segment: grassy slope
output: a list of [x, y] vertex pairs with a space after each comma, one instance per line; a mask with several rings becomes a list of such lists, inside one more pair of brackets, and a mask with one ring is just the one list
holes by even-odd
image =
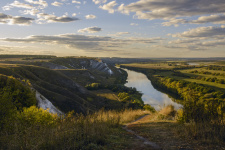
[[[7, 58], [7, 62], [3, 58], [0, 64], [0, 74], [11, 76], [22, 79], [26, 79], [30, 80], [34, 88], [36, 89], [60, 109], [65, 112], [73, 110], [76, 112], [80, 112], [85, 113], [89, 111], [94, 111], [99, 109], [103, 107], [106, 109], [116, 109], [118, 105], [120, 109], [123, 106], [117, 101], [111, 100], [106, 98], [102, 98], [97, 96], [93, 93], [85, 89], [84, 86], [91, 83], [100, 83], [106, 85], [113, 84], [118, 76], [118, 71], [114, 70], [116, 74], [107, 78], [107, 74], [96, 70], [78, 69], [54, 70], [46, 68], [45, 67], [49, 60], [50, 59], [43, 59], [42, 61], [34, 59], [24, 60], [21, 58]], [[63, 64], [67, 63], [72, 58], [52, 58], [51, 61], [56, 62], [63, 63]], [[78, 61], [76, 62], [92, 59], [90, 58], [74, 58], [72, 59]], [[114, 104], [111, 107], [110, 104]]]
[[158, 118], [157, 117], [158, 113], [154, 115], [150, 115], [142, 119], [137, 122], [135, 122], [128, 126], [128, 128], [134, 131], [138, 134], [157, 144], [163, 149], [167, 150], [188, 149], [195, 150], [214, 149], [224, 149], [225, 145], [223, 144], [213, 143], [206, 140], [199, 140], [189, 134], [187, 129], [187, 125], [180, 124], [173, 120], [162, 120]]

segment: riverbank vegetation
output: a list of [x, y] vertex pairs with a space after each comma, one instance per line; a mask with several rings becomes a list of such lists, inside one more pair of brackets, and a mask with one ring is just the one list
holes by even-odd
[[[223, 77], [219, 75], [223, 74], [222, 70], [223, 66], [219, 67], [220, 66], [214, 67], [209, 66], [201, 65], [192, 66], [184, 65], [170, 65], [170, 63], [167, 63], [168, 67], [161, 67], [166, 65], [164, 62], [163, 64], [144, 64], [142, 67], [142, 64], [132, 64], [120, 65], [123, 67], [133, 70], [137, 71], [142, 72], [150, 79], [154, 87], [162, 91], [179, 100], [179, 102], [183, 104], [183, 110], [180, 110], [177, 117], [177, 120], [186, 126], [187, 134], [191, 135], [193, 138], [203, 142], [210, 141], [212, 144], [213, 142], [220, 143], [225, 143], [224, 137], [225, 133], [224, 123], [225, 105], [225, 95], [224, 93], [225, 89], [220, 82], [213, 82], [213, 85], [207, 81], [195, 82], [200, 74], [198, 73], [209, 69], [210, 68], [218, 69], [219, 68], [220, 74], [215, 73], [207, 74], [207, 76], [213, 76], [218, 75], [219, 80], [214, 81], [223, 81]], [[198, 71], [191, 72], [196, 69]]]

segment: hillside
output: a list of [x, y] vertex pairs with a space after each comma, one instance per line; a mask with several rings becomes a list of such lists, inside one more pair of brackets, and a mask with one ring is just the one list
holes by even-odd
[[101, 62], [101, 60], [94, 58], [89, 58], [69, 57], [65, 58], [49, 57], [43, 59], [40, 56], [36, 59], [28, 57], [20, 59], [23, 56], [19, 56], [19, 58], [15, 58], [15, 55], [11, 60], [8, 55], [7, 60], [1, 61], [0, 66], [0, 74], [12, 76], [21, 80], [29, 80], [33, 88], [36, 90], [47, 99], [55, 106], [62, 111], [66, 113], [73, 110], [78, 113], [86, 113], [95, 111], [103, 107], [106, 109], [121, 108], [123, 107], [121, 103], [117, 101], [113, 101], [106, 98], [99, 97], [95, 94], [85, 88], [86, 85], [93, 83], [100, 83], [105, 86], [107, 85], [114, 84], [122, 74], [122, 72], [116, 68], [109, 66], [105, 63]]

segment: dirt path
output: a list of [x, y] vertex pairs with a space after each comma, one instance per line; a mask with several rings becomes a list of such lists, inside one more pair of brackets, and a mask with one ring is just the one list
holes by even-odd
[[[148, 144], [150, 150], [151, 149], [174, 150], [212, 150], [210, 149], [217, 150], [225, 150], [224, 146], [220, 145], [201, 141], [189, 136], [188, 135], [185, 131], [184, 125], [172, 120], [160, 120], [156, 119], [154, 115], [146, 115], [131, 123], [130, 123], [126, 126], [127, 132], [132, 131], [135, 136], [136, 134], [136, 137], [141, 137], [140, 139], [144, 138], [143, 139], [142, 145], [146, 145], [146, 141], [152, 141]], [[156, 145], [156, 147], [153, 146]]]
[[[139, 139], [143, 141], [143, 143], [139, 143], [143, 145], [139, 145], [141, 149], [141, 147], [144, 149], [159, 150], [161, 149], [156, 143], [152, 142], [145, 138], [139, 135], [133, 131], [127, 128], [131, 125], [134, 124], [140, 120], [146, 117], [147, 116], [149, 115], [144, 115], [146, 116], [143, 116], [132, 122], [125, 125], [123, 128], [124, 129], [128, 132], [132, 134], [138, 138]], [[137, 149], [136, 147], [135, 149]]]

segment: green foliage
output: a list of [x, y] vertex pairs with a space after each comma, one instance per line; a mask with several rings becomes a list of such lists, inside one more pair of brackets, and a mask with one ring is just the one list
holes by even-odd
[[206, 68], [209, 70], [220, 70], [225, 71], [225, 66], [219, 66], [215, 65], [211, 65]]
[[28, 108], [23, 108], [23, 111], [17, 113], [17, 119], [21, 122], [27, 127], [28, 126], [34, 126], [32, 125], [41, 126], [39, 125], [46, 126], [50, 126], [55, 125], [58, 118], [57, 114], [52, 114], [47, 111], [49, 110], [45, 110], [41, 108], [37, 108], [36, 106], [32, 106]]
[[96, 90], [102, 88], [102, 87], [100, 83], [92, 83], [85, 86], [88, 90]]
[[145, 104], [143, 107], [144, 109], [154, 113], [156, 112], [155, 108], [148, 104]]
[[131, 99], [128, 93], [122, 92], [123, 93], [119, 93], [118, 96], [122, 102], [127, 102], [131, 100]]
[[24, 85], [16, 79], [12, 77], [9, 77], [1, 75], [0, 78], [0, 121], [0, 128], [2, 128], [7, 119], [8, 118], [12, 117], [16, 112], [16, 110], [22, 110], [23, 107], [29, 107], [35, 105], [36, 105], [36, 99], [34, 93], [35, 92], [32, 92], [29, 86], [25, 85]]
[[86, 149], [113, 149], [108, 147], [109, 145], [113, 146], [115, 143], [111, 141], [112, 135], [116, 135], [117, 136], [122, 133], [116, 132], [115, 134], [115, 129], [120, 129], [122, 124], [134, 120], [138, 117], [150, 112], [139, 110], [125, 110], [121, 112], [113, 111], [106, 111], [102, 110], [98, 112], [91, 114], [85, 116], [81, 114], [74, 114], [72, 111], [61, 118], [51, 114], [46, 111], [37, 108], [33, 106], [29, 108], [23, 109], [23, 111], [18, 113], [13, 122], [7, 126], [11, 128], [4, 128], [4, 130], [0, 132], [0, 149]]

